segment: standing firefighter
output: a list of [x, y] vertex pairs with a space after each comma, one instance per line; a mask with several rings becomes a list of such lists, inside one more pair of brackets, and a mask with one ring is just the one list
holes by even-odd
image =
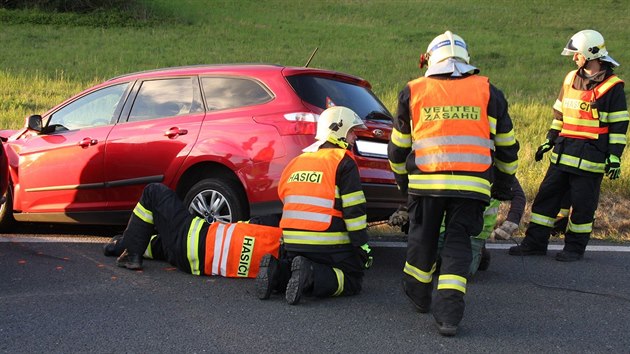
[[[260, 261], [265, 254], [279, 254], [281, 232], [279, 228], [249, 223], [233, 223], [229, 224], [217, 222], [210, 224], [198, 217], [191, 215], [174, 192], [163, 184], [153, 183], [146, 186], [140, 199], [134, 210], [122, 237], [114, 237], [104, 248], [104, 255], [109, 256], [119, 256], [116, 262], [118, 266], [134, 270], [142, 269], [143, 257], [167, 261], [183, 271], [195, 275], [218, 275], [226, 277], [254, 278], [257, 274]], [[271, 216], [260, 220], [270, 219], [272, 224], [277, 221]]]
[[[483, 213], [492, 195], [501, 200], [512, 198], [510, 189], [517, 167], [518, 144], [515, 139], [506, 101], [501, 91], [490, 84], [488, 78], [477, 75], [479, 69], [469, 64], [469, 55], [464, 40], [448, 30], [430, 42], [426, 53], [421, 56], [420, 67], [429, 64], [425, 76], [409, 82], [399, 95], [398, 109], [388, 150], [389, 160], [399, 188], [405, 194], [409, 194], [409, 209], [410, 224], [406, 262], [403, 271], [403, 289], [419, 312], [426, 313], [431, 307], [434, 274], [439, 274], [433, 312], [440, 334], [448, 336], [455, 335], [465, 309], [464, 298], [472, 255], [470, 235], [478, 235], [483, 229]], [[441, 269], [436, 269], [437, 251], [440, 228], [443, 218], [445, 222], [444, 244], [441, 254]]]
[[272, 291], [285, 292], [286, 301], [290, 304], [298, 304], [302, 295], [318, 297], [353, 295], [360, 292], [364, 270], [372, 264], [368, 243], [366, 205], [357, 165], [349, 148], [355, 140], [354, 128], [365, 128], [361, 119], [351, 110], [345, 107], [335, 106], [324, 110], [317, 123], [316, 143], [304, 149], [304, 153], [292, 160], [282, 173], [278, 188], [280, 199], [284, 202], [282, 218], [280, 222], [286, 256], [279, 260], [270, 254], [262, 259], [257, 282], [258, 298], [268, 299]]
[[612, 180], [620, 177], [620, 159], [626, 143], [626, 134], [629, 119], [623, 81], [613, 74], [613, 67], [620, 65], [608, 55], [602, 35], [595, 30], [583, 30], [572, 36], [561, 54], [572, 57], [578, 68], [568, 73], [564, 81], [557, 100], [554, 105], [554, 117], [545, 142], [537, 150], [535, 160], [540, 162], [544, 153], [552, 149], [551, 162], [533, 203], [530, 223], [521, 245], [510, 248], [509, 255], [546, 255], [548, 241], [563, 199], [568, 196], [572, 210], [570, 214], [566, 232], [564, 249], [556, 255], [556, 260], [568, 262], [581, 260], [592, 232], [594, 216], [598, 203], [601, 182], [605, 173]]

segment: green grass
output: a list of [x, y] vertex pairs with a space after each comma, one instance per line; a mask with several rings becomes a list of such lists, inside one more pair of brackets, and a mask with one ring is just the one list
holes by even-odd
[[[623, 65], [615, 71], [623, 78], [630, 80], [629, 12], [626, 0], [574, 1], [570, 0], [496, 1], [485, 0], [369, 1], [346, 0], [322, 1], [293, 0], [277, 1], [234, 0], [226, 1], [180, 0], [143, 0], [144, 6], [129, 16], [113, 11], [82, 15], [0, 10], [0, 44], [0, 122], [4, 128], [19, 128], [28, 114], [41, 113], [80, 90], [104, 79], [125, 73], [162, 67], [206, 63], [260, 62], [302, 66], [315, 48], [319, 48], [310, 66], [347, 72], [366, 78], [373, 84], [374, 91], [394, 114], [397, 94], [407, 81], [421, 74], [417, 67], [418, 56], [434, 37], [448, 29], [462, 36], [468, 42], [472, 63], [506, 94], [521, 147], [519, 176], [531, 200], [546, 170], [546, 163], [534, 163], [532, 157], [537, 145], [543, 141], [552, 116], [551, 108], [565, 74], [575, 68], [570, 59], [559, 54], [570, 36], [581, 29], [592, 28], [603, 33], [612, 56]], [[630, 199], [630, 153], [622, 158], [623, 171], [621, 180], [602, 184], [605, 193]]]

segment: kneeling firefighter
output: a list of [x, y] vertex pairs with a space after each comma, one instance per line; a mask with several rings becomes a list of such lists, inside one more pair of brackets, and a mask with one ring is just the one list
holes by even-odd
[[283, 171], [278, 188], [280, 199], [284, 202], [281, 224], [286, 257], [279, 259], [270, 254], [263, 258], [257, 280], [257, 290], [259, 299], [268, 299], [273, 291], [284, 292], [288, 304], [298, 304], [302, 295], [321, 297], [352, 295], [361, 291], [364, 272], [371, 264], [370, 249], [368, 245], [366, 203], [356, 162], [349, 148], [355, 140], [354, 128], [365, 128], [361, 119], [351, 110], [345, 107], [335, 106], [325, 110], [319, 118], [317, 125], [316, 142], [304, 149], [304, 153], [293, 159]]
[[165, 260], [185, 272], [195, 275], [218, 275], [226, 277], [241, 277], [252, 278], [256, 277], [262, 256], [268, 254], [279, 255], [281, 231], [278, 227], [254, 224], [258, 222], [270, 225], [277, 224], [279, 218], [272, 216], [259, 218], [254, 222], [224, 223], [217, 222], [210, 224], [204, 220], [189, 213], [175, 193], [163, 184], [153, 183], [146, 186], [123, 234], [115, 237], [104, 247], [105, 256], [119, 256], [116, 262], [118, 266], [134, 270], [142, 269], [143, 257], [159, 260]]

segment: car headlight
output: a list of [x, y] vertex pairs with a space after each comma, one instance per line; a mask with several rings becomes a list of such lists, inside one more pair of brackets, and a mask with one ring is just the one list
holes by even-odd
[[355, 143], [358, 153], [363, 156], [373, 157], [386, 159], [388, 158], [387, 151], [387, 143], [376, 142], [363, 140], [356, 140]]

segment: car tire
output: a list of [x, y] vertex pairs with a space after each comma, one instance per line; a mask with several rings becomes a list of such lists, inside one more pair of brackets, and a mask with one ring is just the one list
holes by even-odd
[[210, 179], [204, 179], [196, 183], [187, 193], [184, 199], [184, 204], [192, 214], [203, 218], [210, 223], [216, 221], [227, 222], [235, 222], [248, 219], [249, 215], [249, 210], [245, 195], [240, 185], [235, 181], [223, 178], [212, 178]]
[[15, 219], [13, 218], [12, 203], [13, 203], [12, 198], [12, 190], [10, 186], [4, 196], [6, 198], [4, 202], [0, 207], [0, 231], [7, 231], [11, 230], [15, 223]]

